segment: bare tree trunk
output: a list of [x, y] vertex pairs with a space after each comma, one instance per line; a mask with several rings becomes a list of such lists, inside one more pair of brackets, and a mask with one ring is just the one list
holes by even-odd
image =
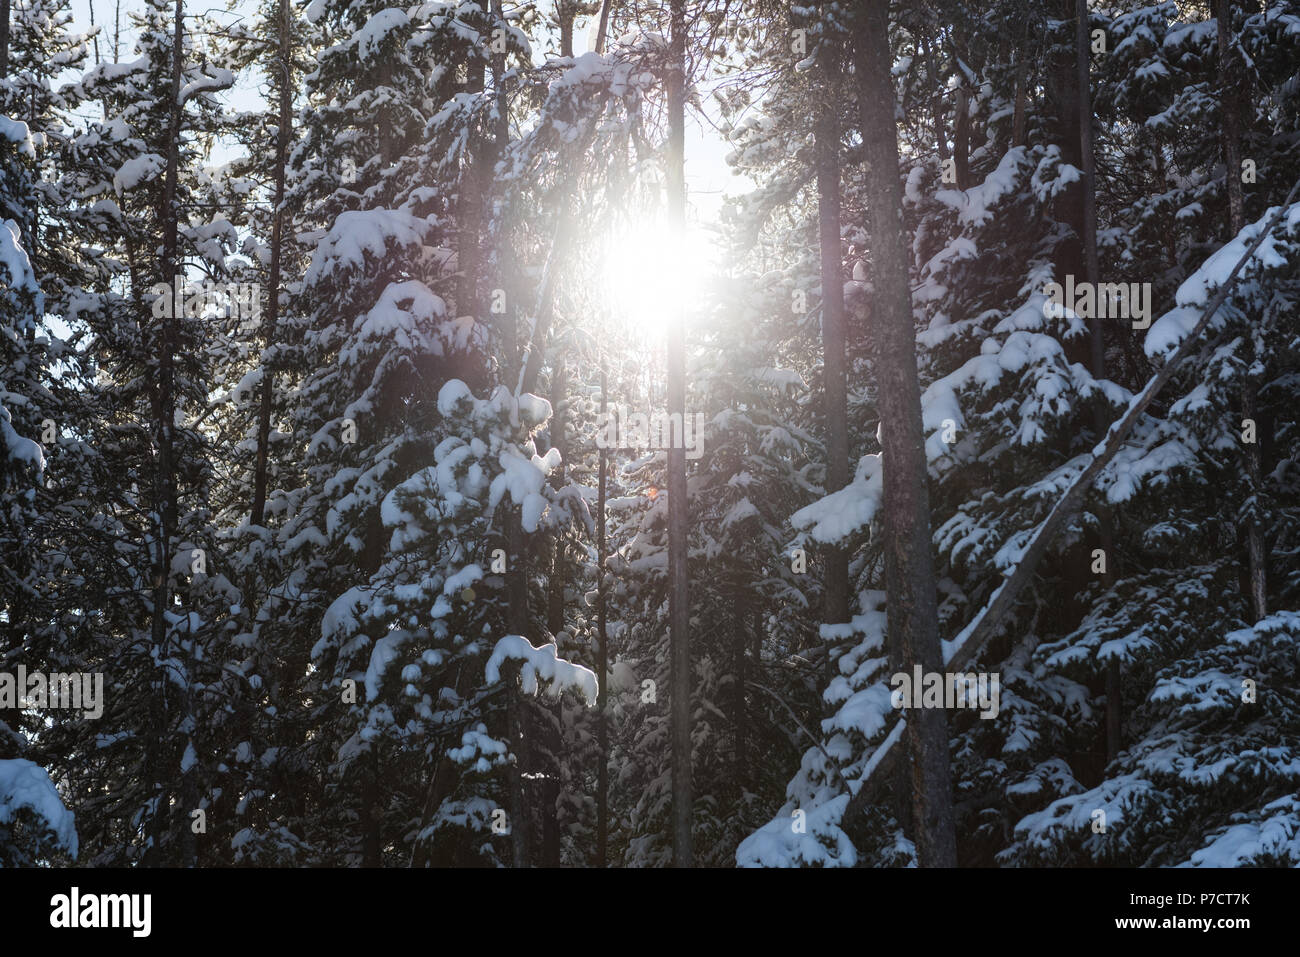
[[[879, 356], [878, 379], [884, 483], [883, 492], [890, 639], [909, 671], [915, 664], [931, 674], [943, 671], [943, 656], [938, 634], [937, 595], [932, 563], [928, 487], [906, 242], [903, 232], [894, 89], [890, 71], [887, 0], [872, 0], [862, 9], [856, 50], [862, 139], [864, 143]], [[923, 867], [951, 867], [957, 864], [946, 714], [942, 709], [928, 708], [909, 715], [907, 730], [912, 758], [913, 801], [918, 862]]]
[[1026, 125], [1027, 101], [1027, 66], [1024, 58], [1024, 51], [1020, 50], [1017, 54], [1019, 59], [1016, 72], [1012, 132], [1012, 147], [1020, 147], [1026, 145], [1027, 141]]
[[0, 78], [8, 78], [9, 60], [9, 44], [11, 11], [10, 0], [0, 0]]
[[597, 54], [603, 54], [606, 40], [611, 4], [612, 0], [602, 0], [600, 11], [598, 29], [594, 49]]
[[[270, 262], [264, 338], [265, 348], [268, 352], [274, 347], [278, 319], [283, 237], [284, 200], [288, 145], [291, 129], [292, 74], [291, 35], [292, 27], [289, 0], [280, 0], [279, 11], [281, 89], [279, 103]], [[260, 399], [254, 493], [250, 524], [259, 526], [263, 524], [267, 494], [269, 442], [274, 380], [274, 363], [264, 359], [262, 388]]]
[[[822, 295], [822, 333], [824, 356], [824, 389], [827, 442], [827, 492], [837, 491], [849, 485], [848, 416], [847, 408], [845, 307], [841, 266], [841, 245], [839, 135], [838, 107], [830, 78], [839, 72], [832, 63], [823, 65], [824, 82], [822, 86], [816, 125], [816, 178], [817, 182]], [[850, 617], [850, 606], [847, 550], [841, 547], [828, 547], [825, 556], [825, 620], [829, 623], [846, 623]]]
[[[1213, 0], [1217, 31], [1217, 47], [1224, 130], [1223, 144], [1226, 169], [1225, 174], [1229, 204], [1229, 219], [1232, 236], [1236, 236], [1245, 225], [1244, 196], [1241, 174], [1241, 137], [1242, 79], [1234, 73], [1234, 64], [1231, 48], [1231, 25], [1233, 0]], [[1241, 77], [1248, 76], [1247, 71], [1241, 70]]]
[[[456, 209], [459, 231], [457, 243], [457, 254], [459, 277], [457, 299], [458, 314], [479, 317], [481, 313], [479, 297], [480, 243], [483, 226], [484, 137], [475, 126], [469, 132]], [[481, 94], [485, 87], [485, 66], [480, 56], [472, 55], [467, 64], [466, 93]], [[481, 9], [487, 10], [487, 0], [477, 0]]]
[[[556, 867], [560, 865], [560, 836], [557, 804], [561, 789], [561, 772], [559, 756], [562, 745], [561, 726], [561, 703], [556, 700], [543, 704], [537, 703], [530, 705], [542, 727], [541, 740], [545, 745], [542, 784], [542, 867]], [[568, 385], [567, 363], [565, 355], [557, 357], [553, 372], [551, 396], [553, 411], [550, 427], [551, 446], [560, 452], [561, 463], [551, 476], [551, 486], [558, 491], [564, 487], [568, 450], [565, 436], [567, 415], [565, 407]], [[565, 624], [565, 554], [561, 529], [552, 536], [551, 569], [547, 584], [548, 591], [547, 628], [557, 645], [556, 655], [563, 656], [557, 642]]]
[[[551, 476], [551, 487], [557, 491], [563, 489], [568, 455], [567, 443], [565, 439], [566, 421], [565, 399], [568, 386], [567, 362], [561, 355], [557, 360], [552, 379], [551, 400], [553, 412], [550, 424], [550, 445], [560, 453], [561, 463]], [[548, 581], [547, 628], [554, 637], [564, 629], [564, 606], [566, 580], [562, 537], [558, 532], [553, 537], [551, 572]]]
[[362, 776], [362, 866], [366, 868], [378, 868], [382, 866], [382, 852], [381, 823], [383, 815], [380, 800], [378, 756], [372, 749], [363, 759]]
[[[1223, 118], [1223, 147], [1229, 211], [1230, 236], [1236, 236], [1245, 225], [1241, 146], [1243, 108], [1248, 102], [1243, 86], [1250, 73], [1234, 60], [1231, 49], [1232, 0], [1214, 0], [1213, 6], [1217, 24], [1217, 42]], [[1256, 442], [1242, 444], [1248, 492], [1255, 501], [1246, 529], [1251, 609], [1255, 622], [1267, 617], [1267, 558], [1263, 529], [1257, 514], [1259, 497], [1263, 489], [1260, 438], [1257, 430]], [[1250, 370], [1259, 359], [1252, 336], [1247, 335], [1247, 369], [1243, 386], [1242, 417], [1257, 422], [1257, 386]]]
[[[1093, 116], [1090, 85], [1090, 37], [1087, 0], [1076, 0], [1076, 101], [1078, 105], [1078, 141], [1083, 173], [1082, 235], [1085, 270], [1088, 283], [1098, 283], [1099, 265], [1097, 242], [1096, 189], [1095, 159], [1093, 145]], [[1089, 320], [1092, 374], [1098, 378], [1104, 377], [1104, 335], [1100, 318], [1094, 314]], [[1104, 427], [1104, 416], [1098, 419]]]
[[561, 57], [570, 57], [574, 56], [573, 43], [573, 35], [574, 23], [577, 13], [576, 6], [568, 0], [557, 0], [557, 18], [559, 22], [560, 53]]
[[[667, 477], [669, 505], [668, 552], [671, 679], [671, 781], [673, 816], [673, 859], [676, 867], [694, 866], [692, 823], [691, 689], [692, 685], [689, 626], [688, 573], [688, 510], [685, 449], [680, 442], [667, 452]], [[685, 52], [685, 0], [671, 0], [670, 61], [667, 88], [669, 132], [666, 176], [670, 234], [678, 250], [684, 245], [686, 188], [684, 170]], [[680, 414], [685, 422], [685, 332], [684, 303], [678, 298], [672, 303], [667, 338], [667, 401], [669, 415]]]
[[[608, 773], [609, 746], [608, 685], [609, 666], [607, 620], [607, 603], [608, 599], [606, 579], [607, 543], [606, 509], [607, 489], [607, 450], [601, 447], [599, 454], [598, 500], [597, 504], [598, 596], [597, 620], [599, 681], [598, 692], [598, 732], [599, 764], [597, 774], [597, 840], [596, 867], [608, 867], [609, 782]], [[602, 360], [600, 410], [602, 423], [607, 415], [607, 376]]]
[[531, 842], [530, 809], [527, 799], [523, 774], [530, 766], [529, 746], [524, 727], [521, 693], [518, 686], [519, 663], [515, 662], [507, 669], [502, 670], [506, 674], [507, 728], [510, 753], [514, 755], [515, 760], [510, 770], [509, 782], [510, 810], [510, 830], [513, 864], [515, 868], [527, 868], [531, 866]]
[[942, 85], [938, 68], [934, 56], [931, 40], [928, 35], [922, 37], [923, 49], [927, 64], [932, 95], [931, 99], [932, 107], [931, 112], [937, 151], [942, 166], [950, 158], [943, 107], [944, 98], [941, 94]]
[[954, 125], [954, 164], [957, 188], [961, 190], [968, 189], [971, 185], [969, 167], [970, 136], [969, 95], [966, 76], [963, 71], [956, 92], [956, 101]]
[[[430, 821], [452, 789], [457, 772], [456, 767], [443, 750], [436, 761], [430, 786], [422, 812], [418, 834], [422, 835]], [[430, 860], [431, 841], [418, 836], [412, 850], [410, 867], [415, 868], [423, 868], [429, 866]]]
[[733, 601], [734, 612], [732, 653], [734, 657], [733, 670], [735, 678], [731, 720], [734, 738], [734, 778], [736, 807], [740, 807], [750, 783], [748, 721], [746, 690], [749, 679], [748, 654], [749, 638], [745, 610], [747, 603], [738, 582]]
[[[153, 397], [154, 439], [157, 456], [155, 470], [155, 507], [158, 524], [153, 576], [152, 641], [158, 667], [170, 656], [167, 615], [171, 602], [169, 583], [172, 538], [176, 522], [174, 455], [175, 400], [174, 379], [175, 319], [165, 316], [159, 319], [158, 353], [158, 375]], [[183, 47], [183, 0], [176, 1], [163, 195], [158, 215], [163, 229], [162, 273], [169, 286], [180, 269], [178, 248], [179, 214], [176, 203], [179, 158], [180, 102]], [[170, 756], [165, 754], [161, 742], [166, 732], [167, 692], [169, 681], [163, 677], [153, 705], [154, 735], [149, 759], [154, 796], [157, 802], [150, 826], [150, 844], [144, 861], [147, 866], [161, 865], [161, 840], [171, 825], [170, 776], [164, 767]]]
[[[93, 38], [94, 59], [94, 63], [97, 68], [101, 64], [101, 59], [98, 31]], [[90, 26], [95, 27], [95, 16], [93, 0], [87, 0]], [[8, 0], [0, 0], [7, 12]], [[0, 71], [1, 77], [4, 71]]]
[[[1074, 44], [1057, 43], [1052, 46], [1045, 74], [1050, 113], [1056, 121], [1055, 138], [1061, 149], [1061, 160], [1079, 169], [1083, 167], [1079, 138], [1080, 112], [1078, 100], [1079, 68], [1076, 36]], [[1084, 230], [1084, 184], [1077, 180], [1062, 190], [1054, 202], [1056, 217], [1070, 226], [1073, 234], [1061, 243], [1056, 263], [1058, 281], [1067, 275], [1081, 276], [1086, 268], [1083, 244]], [[1088, 367], [1090, 360], [1091, 339], [1086, 342], [1072, 340], [1065, 347], [1069, 360]], [[1077, 17], [1077, 0], [1053, 0], [1053, 13], [1064, 23]]]

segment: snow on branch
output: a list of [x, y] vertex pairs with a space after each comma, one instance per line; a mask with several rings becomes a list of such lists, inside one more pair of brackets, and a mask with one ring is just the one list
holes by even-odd
[[181, 90], [178, 96], [178, 105], [182, 106], [190, 99], [199, 93], [216, 91], [233, 87], [235, 80], [234, 75], [230, 70], [219, 67], [212, 67], [213, 75], [200, 74], [198, 78], [187, 83]]
[[[1115, 457], [1147, 408], [1172, 377], [1182, 361], [1199, 346], [1200, 340], [1250, 262], [1272, 265], [1279, 259], [1271, 235], [1285, 217], [1288, 230], [1300, 226], [1300, 205], [1291, 205], [1300, 191], [1298, 180], [1282, 205], [1269, 210], [1258, 222], [1247, 226], [1239, 236], [1212, 257], [1179, 288], [1175, 307], [1154, 324], [1148, 336], [1147, 353], [1165, 356], [1165, 364], [1131, 401], [1126, 411], [1110, 427], [1072, 483], [1034, 533], [1018, 564], [998, 587], [986, 605], [954, 639], [942, 642], [945, 668], [958, 670], [973, 660], [999, 630], [1003, 618], [1032, 577], [1054, 536], [1075, 516], [1084, 504], [1086, 492], [1107, 464]], [[875, 749], [846, 812], [851, 816], [865, 807], [898, 754], [903, 718], [890, 736]], [[1269, 244], [1262, 255], [1257, 255], [1267, 240]]]
[[33, 762], [23, 759], [0, 760], [0, 824], [8, 824], [20, 809], [26, 808], [45, 821], [56, 840], [57, 844], [75, 858], [79, 846], [74, 814], [66, 808], [45, 770]]
[[498, 641], [487, 664], [485, 675], [488, 685], [495, 684], [501, 680], [500, 669], [505, 660], [518, 660], [522, 662], [520, 673], [521, 689], [525, 694], [537, 694], [539, 678], [551, 682], [551, 694], [556, 695], [569, 688], [578, 692], [588, 705], [595, 704], [598, 694], [598, 682], [594, 672], [584, 667], [558, 658], [555, 644], [546, 643], [539, 648], [531, 645], [527, 639], [518, 635], [507, 635]]

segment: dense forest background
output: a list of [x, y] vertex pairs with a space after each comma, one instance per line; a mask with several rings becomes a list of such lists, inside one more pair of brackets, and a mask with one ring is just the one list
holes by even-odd
[[[88, 28], [59, 0], [0, 0], [0, 673], [103, 675], [102, 714], [0, 700], [0, 865], [520, 866], [1300, 865], [1300, 203], [1300, 3], [1295, 0], [918, 0], [782, 3], [765, 0], [438, 0], [393, 8], [378, 0], [240, 0], [224, 11], [178, 0], [107, 10]], [[889, 676], [918, 667], [999, 675], [998, 712], [895, 708]], [[687, 126], [720, 141], [744, 189], [724, 200], [700, 253], [688, 190]], [[700, 416], [699, 448], [617, 447], [604, 430], [611, 412]], [[1123, 283], [1132, 316], [1048, 290]]]

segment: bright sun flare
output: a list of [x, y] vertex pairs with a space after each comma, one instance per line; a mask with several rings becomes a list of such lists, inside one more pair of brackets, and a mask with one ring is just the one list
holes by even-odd
[[648, 217], [623, 223], [607, 235], [603, 244], [600, 267], [602, 293], [613, 318], [644, 334], [658, 336], [668, 327], [678, 302], [685, 308], [687, 323], [698, 306], [711, 270], [713, 250], [700, 229], [688, 223], [684, 241], [676, 241], [663, 217]]

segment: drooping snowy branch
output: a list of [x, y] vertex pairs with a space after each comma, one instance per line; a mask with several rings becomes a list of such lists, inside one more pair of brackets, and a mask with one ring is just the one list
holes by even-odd
[[0, 824], [9, 824], [20, 809], [27, 809], [45, 822], [54, 836], [58, 846], [74, 857], [78, 854], [78, 841], [74, 814], [65, 807], [46, 771], [31, 761], [23, 759], [0, 760]]
[[588, 705], [595, 705], [598, 694], [598, 681], [594, 672], [580, 665], [558, 658], [555, 645], [547, 643], [539, 648], [532, 646], [525, 637], [517, 635], [507, 635], [498, 641], [485, 669], [485, 681], [490, 685], [501, 681], [501, 667], [508, 659], [521, 661], [520, 675], [521, 689], [526, 694], [537, 694], [540, 679], [550, 683], [552, 695], [557, 695], [567, 688], [579, 693]]

